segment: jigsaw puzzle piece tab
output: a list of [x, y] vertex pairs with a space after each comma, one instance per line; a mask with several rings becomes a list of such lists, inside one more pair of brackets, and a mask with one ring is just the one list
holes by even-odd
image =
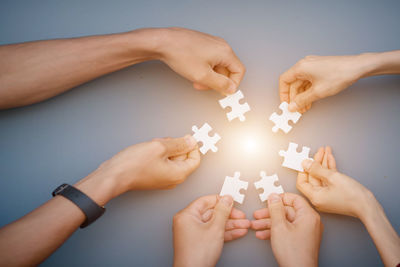
[[208, 123], [204, 123], [202, 127], [199, 129], [196, 125], [192, 126], [192, 131], [194, 132], [193, 136], [197, 142], [201, 142], [202, 146], [200, 148], [200, 153], [205, 154], [210, 150], [217, 153], [218, 149], [215, 145], [221, 138], [216, 132], [213, 136], [209, 136], [209, 132], [213, 129], [212, 128]]
[[243, 203], [244, 198], [244, 194], [240, 194], [240, 189], [247, 190], [248, 186], [248, 182], [243, 181], [239, 179], [240, 175], [240, 172], [235, 172], [233, 177], [226, 176], [225, 180], [220, 193], [220, 196], [228, 195], [232, 196], [233, 200], [241, 204]]
[[260, 200], [263, 202], [267, 200], [270, 194], [274, 193], [279, 194], [283, 193], [284, 191], [282, 185], [276, 186], [275, 183], [280, 181], [276, 173], [271, 176], [267, 176], [265, 172], [261, 170], [260, 175], [261, 179], [258, 181], [254, 183], [256, 189], [260, 189], [261, 188], [264, 190], [263, 193], [259, 194]]
[[314, 159], [309, 158], [310, 147], [303, 146], [302, 151], [299, 153], [297, 152], [298, 144], [290, 142], [289, 146], [287, 151], [281, 150], [279, 151], [279, 155], [283, 157], [284, 157], [284, 162], [283, 160], [282, 166], [293, 169], [298, 171], [303, 172], [304, 170], [302, 166], [302, 161], [306, 159], [312, 160]]
[[219, 103], [223, 109], [224, 109], [229, 106], [231, 107], [231, 110], [227, 115], [228, 120], [231, 121], [236, 118], [239, 118], [240, 121], [245, 121], [245, 118], [244, 113], [248, 112], [250, 109], [250, 107], [247, 102], [243, 104], [240, 104], [239, 101], [243, 98], [243, 94], [239, 89], [236, 93], [229, 95], [223, 99], [219, 100]]
[[286, 133], [288, 133], [292, 128], [293, 127], [288, 124], [289, 119], [290, 120], [294, 123], [298, 123], [297, 122], [301, 116], [301, 113], [297, 112], [290, 112], [288, 109], [288, 103], [286, 102], [282, 102], [279, 107], [281, 109], [282, 113], [281, 115], [278, 115], [275, 111], [268, 119], [275, 123], [275, 126], [273, 126], [272, 131], [276, 133], [279, 129], [280, 129]]

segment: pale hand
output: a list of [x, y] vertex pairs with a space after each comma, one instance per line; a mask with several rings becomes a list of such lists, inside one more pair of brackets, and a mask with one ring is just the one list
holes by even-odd
[[[153, 141], [137, 144], [129, 147], [121, 151], [110, 159], [100, 165], [99, 168], [75, 185], [88, 194], [100, 204], [104, 204], [113, 198], [130, 190], [170, 189], [183, 182], [200, 164], [200, 153], [195, 139], [191, 135], [180, 138], [170, 138], [154, 139]], [[99, 184], [104, 184], [103, 190], [96, 190], [92, 183]]]
[[200, 197], [174, 216], [173, 223], [174, 249], [174, 267], [191, 266], [195, 267], [199, 266], [204, 267], [208, 267], [215, 266], [219, 258], [223, 248], [224, 241], [230, 241], [244, 236], [247, 232], [250, 225], [250, 221], [246, 219], [244, 213], [232, 207], [233, 201], [231, 196], [220, 197], [216, 195]]
[[317, 266], [320, 243], [323, 229], [319, 214], [311, 207], [305, 199], [298, 195], [291, 193], [285, 193], [280, 195], [274, 194], [270, 195], [268, 201], [268, 208], [258, 210], [253, 213], [256, 220], [252, 221], [252, 229], [256, 230], [256, 237], [263, 240], [270, 239], [273, 252], [277, 261], [280, 266]]
[[285, 101], [289, 103], [289, 110], [303, 113], [311, 108], [311, 104], [316, 100], [337, 94], [355, 82], [363, 76], [364, 72], [362, 65], [361, 54], [354, 56], [308, 56], [300, 60], [292, 67], [280, 76], [279, 81], [279, 92], [281, 101]]
[[330, 147], [325, 148], [321, 147], [315, 155], [313, 162], [308, 160], [304, 161], [303, 165], [305, 172], [299, 172], [297, 180], [297, 187], [311, 202], [319, 211], [352, 216], [360, 218], [364, 214], [366, 214], [368, 200], [374, 198], [371, 192], [361, 184], [350, 177], [336, 171], [336, 163]]

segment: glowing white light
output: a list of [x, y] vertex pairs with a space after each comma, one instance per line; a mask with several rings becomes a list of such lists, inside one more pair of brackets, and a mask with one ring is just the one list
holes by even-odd
[[245, 137], [243, 141], [243, 147], [245, 151], [249, 153], [253, 153], [256, 152], [257, 148], [257, 143], [254, 137]]

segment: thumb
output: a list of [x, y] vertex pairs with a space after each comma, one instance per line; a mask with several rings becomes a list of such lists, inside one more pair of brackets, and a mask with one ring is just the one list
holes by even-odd
[[231, 79], [224, 75], [216, 72], [212, 69], [210, 68], [205, 75], [201, 81], [197, 81], [203, 85], [213, 89], [223, 94], [231, 94], [235, 92], [237, 88], [237, 86]]
[[293, 101], [290, 103], [288, 109], [293, 112], [296, 111], [297, 111], [307, 107], [306, 106], [317, 100], [317, 98], [314, 92], [313, 87], [310, 88], [301, 93], [297, 94]]
[[225, 225], [230, 215], [232, 209], [233, 203], [233, 199], [230, 195], [226, 195], [222, 197], [221, 197], [215, 207], [213, 217], [214, 217], [213, 224], [219, 228], [224, 229], [225, 229]]
[[287, 223], [286, 222], [286, 215], [284, 206], [281, 197], [277, 194], [274, 193], [269, 196], [268, 201], [268, 207], [271, 219], [271, 225], [272, 227], [276, 227], [278, 225]]
[[328, 178], [335, 173], [334, 172], [334, 171], [327, 168], [322, 167], [322, 166], [319, 162], [315, 161], [308, 160], [304, 160], [302, 163], [302, 165], [304, 169], [304, 171], [308, 173], [312, 176], [322, 180], [326, 182], [329, 182]]
[[193, 150], [196, 146], [197, 143], [193, 136], [189, 135], [180, 138], [166, 139], [160, 140], [164, 145], [166, 148], [166, 153], [169, 157], [174, 156], [176, 156], [188, 153]]

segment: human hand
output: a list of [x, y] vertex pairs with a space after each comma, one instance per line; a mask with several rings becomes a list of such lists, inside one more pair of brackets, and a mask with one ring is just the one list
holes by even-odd
[[221, 254], [224, 242], [234, 240], [244, 236], [247, 232], [250, 225], [250, 221], [246, 219], [244, 213], [232, 207], [233, 205], [233, 200], [231, 196], [226, 196], [220, 197], [216, 195], [211, 195], [202, 197], [194, 201], [188, 206], [174, 216], [173, 223], [174, 247], [174, 266], [200, 266], [204, 267], [211, 266], [215, 266]]
[[298, 195], [291, 193], [285, 193], [280, 195], [274, 194], [270, 195], [268, 201], [268, 208], [261, 209], [254, 212], [255, 219], [251, 223], [252, 229], [256, 230], [256, 237], [263, 240], [270, 239], [273, 252], [277, 261], [280, 266], [318, 266], [318, 256], [323, 227], [319, 215], [308, 203], [305, 199]]
[[[111, 158], [100, 165], [98, 169], [75, 185], [88, 194], [100, 204], [104, 204], [113, 198], [127, 191], [132, 190], [169, 189], [185, 181], [189, 174], [193, 172], [200, 164], [200, 155], [196, 141], [190, 134], [180, 138], [161, 138], [131, 146], [121, 151]], [[101, 185], [102, 191], [96, 190], [98, 184]]]
[[307, 160], [303, 161], [304, 172], [298, 172], [297, 187], [311, 202], [315, 206], [317, 210], [325, 212], [347, 215], [360, 218], [364, 214], [366, 214], [367, 207], [367, 203], [370, 203], [370, 199], [374, 198], [371, 192], [366, 188], [355, 180], [343, 174], [339, 173], [336, 169], [336, 161], [329, 146], [324, 149], [322, 146], [315, 155], [313, 161]]
[[245, 68], [226, 41], [219, 37], [214, 36], [196, 31], [182, 28], [165, 28], [163, 29], [156, 29], [161, 31], [160, 52], [160, 59], [176, 72], [189, 80], [193, 82], [194, 88], [201, 90], [214, 89], [225, 95], [234, 93], [241, 81], [245, 73]]
[[300, 60], [292, 67], [280, 76], [279, 81], [279, 87], [280, 99], [289, 103], [289, 110], [303, 113], [311, 108], [311, 104], [316, 100], [337, 94], [358, 80], [365, 74], [366, 70], [362, 54], [354, 56], [308, 56]]

